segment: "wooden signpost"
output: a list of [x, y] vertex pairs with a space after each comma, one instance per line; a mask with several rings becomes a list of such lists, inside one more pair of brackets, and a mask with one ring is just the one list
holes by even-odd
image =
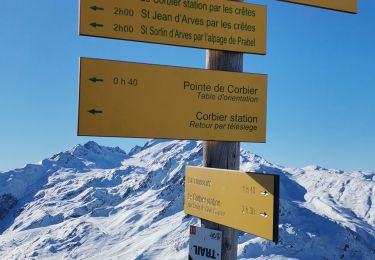
[[193, 69], [133, 63], [81, 58], [79, 116], [78, 135], [97, 136], [138, 137], [184, 139], [238, 141], [265, 142], [266, 132], [267, 75]]
[[[204, 166], [239, 170], [240, 141], [265, 142], [266, 110], [266, 75], [243, 74], [243, 53], [266, 54], [266, 6], [244, 4], [242, 0], [229, 1], [221, 0], [212, 1], [204, 0], [185, 1], [180, 0], [164, 1], [145, 0], [133, 1], [97, 0], [80, 0], [80, 34], [84, 35], [209, 49], [207, 53], [207, 71], [171, 68], [141, 64], [119, 63], [81, 59], [79, 120], [78, 135], [87, 135], [143, 137], [212, 140], [204, 143]], [[202, 227], [223, 231], [221, 259], [237, 259], [237, 230], [202, 219]], [[208, 130], [201, 127], [206, 124], [211, 125]], [[212, 88], [206, 91], [207, 84]], [[232, 86], [239, 89], [233, 91]]]
[[166, 1], [142, 0], [128, 0], [124, 1], [112, 0], [80, 0], [80, 34], [82, 35], [165, 44], [210, 49], [214, 49], [257, 54], [266, 54], [266, 6], [247, 4], [230, 1], [220, 0], [213, 1], [205, 0], [184, 1], [180, 0]]
[[[237, 229], [278, 242], [278, 201], [279, 179], [277, 175], [249, 174], [238, 172], [240, 161], [240, 141], [253, 142], [266, 142], [266, 115], [267, 75], [243, 74], [243, 53], [266, 54], [266, 6], [246, 4], [241, 0], [228, 1], [224, 0], [170, 0], [166, 1], [154, 0], [80, 0], [80, 35], [201, 48], [207, 49], [206, 70], [202, 70], [83, 58], [81, 62], [78, 135], [97, 136], [142, 137], [210, 140], [204, 142], [203, 163], [206, 168], [187, 167], [185, 189], [185, 213], [200, 217], [202, 227], [222, 231], [222, 245], [220, 254], [213, 249], [195, 248], [194, 254], [199, 254], [220, 255], [222, 259], [237, 259]], [[357, 0], [278, 0], [353, 13], [357, 13]]]
[[[239, 170], [240, 164], [240, 142], [232, 142], [209, 141], [204, 142], [203, 157], [203, 166], [207, 167], [216, 168]], [[211, 50], [207, 50], [206, 61], [206, 69], [213, 70], [243, 72], [243, 54], [230, 52]], [[201, 219], [201, 225], [206, 228], [222, 231], [223, 236], [222, 239], [222, 259], [229, 260], [236, 259], [237, 257], [238, 237], [237, 230], [205, 219]]]
[[276, 242], [278, 241], [279, 184], [279, 176], [277, 175], [250, 173], [230, 170], [196, 167], [186, 167], [185, 178], [185, 192], [184, 207], [185, 213], [231, 227]]

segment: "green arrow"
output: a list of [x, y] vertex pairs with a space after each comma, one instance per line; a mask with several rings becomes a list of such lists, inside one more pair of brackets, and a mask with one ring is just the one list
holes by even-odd
[[90, 8], [95, 11], [99, 11], [97, 10], [101, 11], [104, 11], [104, 8], [96, 6], [91, 6]]
[[94, 115], [98, 113], [102, 113], [104, 112], [99, 110], [93, 109], [89, 110], [88, 111], [88, 112]]
[[104, 25], [103, 24], [99, 24], [95, 22], [89, 24], [91, 25], [91, 26], [95, 28], [98, 27], [104, 27]]
[[105, 80], [101, 79], [95, 77], [93, 77], [89, 79], [91, 81], [95, 83], [99, 82], [103, 82]]

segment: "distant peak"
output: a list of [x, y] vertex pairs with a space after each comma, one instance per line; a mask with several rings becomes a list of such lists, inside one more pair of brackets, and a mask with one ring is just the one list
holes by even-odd
[[94, 141], [91, 140], [87, 142], [83, 145], [86, 146], [93, 146], [91, 145], [96, 146], [101, 146], [99, 144]]
[[102, 147], [100, 145], [93, 141], [88, 141], [87, 143], [83, 145], [86, 149], [94, 151], [101, 151], [102, 149]]
[[132, 156], [140, 152], [141, 150], [142, 152], [142, 147], [137, 145], [135, 146], [129, 151], [128, 156]]
[[302, 169], [306, 171], [316, 171], [323, 170], [327, 170], [327, 169], [321, 166], [317, 165], [309, 165], [302, 168]]
[[162, 143], [170, 142], [174, 140], [168, 139], [150, 139], [150, 140], [146, 142], [142, 148], [143, 150], [156, 145]]
[[75, 155], [87, 154], [88, 150], [89, 151], [95, 154], [112, 153], [117, 153], [124, 154], [125, 156], [126, 152], [125, 151], [118, 147], [110, 147], [102, 146], [97, 143], [94, 141], [89, 141], [83, 145], [78, 145], [74, 147], [71, 151], [72, 154]]

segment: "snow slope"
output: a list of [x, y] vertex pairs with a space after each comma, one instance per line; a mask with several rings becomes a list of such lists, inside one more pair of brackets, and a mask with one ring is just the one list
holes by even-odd
[[[183, 212], [184, 169], [186, 165], [201, 165], [202, 143], [193, 141], [150, 140], [144, 147], [135, 147], [127, 154], [119, 148], [104, 147], [92, 142], [77, 146], [68, 151], [60, 153], [35, 165], [28, 165], [21, 169], [0, 173], [0, 259], [186, 259], [188, 248], [188, 225], [199, 224], [196, 218], [186, 216]], [[238, 259], [375, 259], [375, 208], [374, 203], [375, 172], [345, 172], [314, 166], [308, 166], [301, 169], [287, 168], [272, 164], [262, 158], [247, 151], [241, 151], [241, 170], [279, 174], [281, 179], [280, 196], [280, 240], [277, 244], [240, 232]]]

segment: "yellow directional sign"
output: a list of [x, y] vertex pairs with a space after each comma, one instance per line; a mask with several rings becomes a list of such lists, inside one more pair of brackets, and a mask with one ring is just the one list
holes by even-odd
[[266, 134], [266, 117], [267, 75], [251, 74], [182, 68], [82, 58], [81, 63], [78, 135], [93, 136], [139, 137], [158, 138], [233, 141], [265, 142]]
[[186, 167], [185, 180], [185, 188], [184, 207], [185, 213], [191, 215], [208, 220], [277, 242], [278, 236], [279, 175], [274, 175], [250, 173], [221, 169], [194, 167]]
[[165, 44], [248, 53], [266, 54], [266, 7], [258, 5], [222, 0], [211, 1], [207, 0], [172, 0], [168, 1], [146, 0], [128, 0], [124, 1], [112, 0], [80, 0], [80, 34], [83, 35], [128, 40]]
[[357, 13], [357, 0], [278, 0], [280, 1], [289, 2], [307, 5], [319, 7], [327, 9], [337, 10], [340, 11], [352, 13]]

